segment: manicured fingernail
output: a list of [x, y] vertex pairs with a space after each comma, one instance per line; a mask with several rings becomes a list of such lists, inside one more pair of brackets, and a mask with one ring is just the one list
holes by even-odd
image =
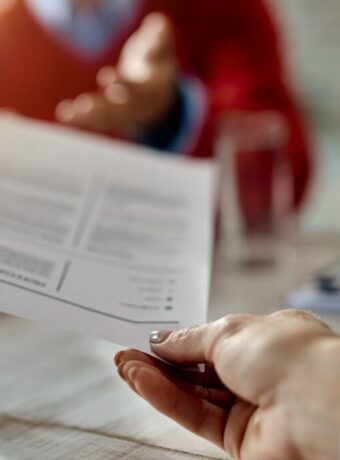
[[166, 341], [169, 336], [171, 335], [172, 331], [168, 331], [165, 330], [161, 331], [155, 331], [151, 332], [150, 337], [150, 343], [153, 344], [158, 345], [156, 344], [161, 344]]

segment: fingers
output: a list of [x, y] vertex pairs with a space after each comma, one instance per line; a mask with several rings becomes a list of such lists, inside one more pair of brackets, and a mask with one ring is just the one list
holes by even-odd
[[126, 350], [117, 353], [114, 360], [117, 367], [124, 363], [131, 361], [138, 361], [153, 366], [166, 374], [170, 377], [179, 381], [190, 384], [208, 388], [223, 389], [225, 392], [225, 387], [217, 375], [213, 367], [208, 365], [205, 368], [204, 372], [194, 372], [170, 366], [163, 362], [147, 354], [134, 350]]
[[220, 400], [218, 405], [216, 395], [220, 390], [209, 389], [192, 386], [180, 385], [169, 378], [157, 369], [142, 362], [135, 361], [123, 362], [119, 365], [119, 374], [133, 390], [151, 404], [154, 408], [196, 434], [216, 444], [239, 458], [239, 455], [247, 428], [256, 408], [247, 402], [235, 399], [227, 403]]
[[163, 13], [154, 12], [145, 17], [138, 30], [131, 36], [124, 48], [123, 52], [130, 52], [135, 54], [137, 53], [145, 59], [153, 60], [161, 58], [164, 53], [167, 52], [173, 51], [174, 43], [174, 34], [173, 27], [169, 19]]
[[153, 351], [167, 361], [181, 365], [185, 365], [202, 362], [208, 362], [213, 363], [216, 371], [221, 380], [230, 391], [242, 398], [258, 405], [265, 400], [269, 401], [279, 389], [306, 361], [307, 354], [315, 342], [333, 334], [321, 321], [308, 313], [295, 311], [280, 312], [269, 316], [231, 315], [213, 323], [185, 330], [172, 332], [163, 331], [151, 334], [151, 347]]
[[146, 57], [150, 59], [160, 59], [166, 54], [174, 51], [174, 34], [173, 27], [169, 19], [162, 13], [155, 12], [148, 15], [143, 22], [140, 29], [140, 33], [143, 34], [144, 39], [149, 45], [149, 46], [146, 52]]
[[133, 90], [134, 89], [132, 85], [118, 74], [116, 69], [112, 67], [104, 67], [100, 69], [97, 75], [97, 82], [107, 100], [114, 104], [119, 105], [124, 105], [128, 104], [131, 99]]
[[115, 67], [105, 67], [98, 72], [97, 80], [102, 96], [112, 107], [117, 113], [117, 118], [116, 122], [121, 124], [120, 130], [132, 139], [142, 131], [149, 130], [167, 114], [175, 100], [176, 95], [177, 61], [174, 46], [173, 32], [171, 23], [163, 14], [153, 13], [146, 17], [137, 31], [133, 33], [124, 45], [117, 63]]
[[216, 444], [223, 448], [224, 432], [228, 416], [228, 412], [194, 395], [189, 394], [177, 386], [165, 376], [156, 369], [141, 363], [135, 361], [131, 361], [120, 367], [120, 373], [123, 379], [142, 397], [151, 404], [154, 408], [183, 426], [194, 433]]
[[[194, 385], [183, 382], [169, 378], [176, 386], [184, 391], [188, 394], [195, 396], [204, 400], [222, 409], [226, 410], [230, 410], [234, 404], [237, 397], [228, 390], [224, 389], [209, 388], [198, 385]], [[167, 375], [164, 376], [167, 377]]]
[[99, 86], [104, 88], [113, 84], [117, 83], [119, 80], [116, 69], [114, 67], [106, 66], [104, 67], [103, 67], [98, 71], [96, 79]]
[[116, 133], [133, 138], [140, 129], [149, 129], [152, 124], [164, 115], [172, 104], [175, 92], [176, 67], [173, 46], [173, 35], [171, 23], [163, 14], [153, 13], [146, 17], [138, 30], [129, 38], [124, 46], [117, 67], [105, 67], [98, 72], [97, 81], [101, 92], [88, 94], [82, 94], [74, 100], [66, 100], [59, 103], [55, 111], [56, 120], [65, 124], [106, 134]]
[[111, 93], [113, 99], [115, 99], [115, 103], [98, 93], [82, 94], [74, 100], [67, 100], [60, 102], [56, 108], [55, 113], [56, 120], [65, 124], [102, 133], [120, 132], [126, 123], [128, 108], [124, 101], [125, 95], [116, 91], [115, 94]]
[[121, 371], [127, 364], [131, 365], [133, 363], [137, 365], [152, 369], [167, 378], [179, 388], [189, 394], [205, 400], [223, 409], [229, 409], [235, 401], [236, 397], [228, 390], [225, 387], [215, 388], [206, 387], [199, 384], [194, 380], [191, 381], [184, 376], [178, 373], [171, 372], [171, 369], [161, 369], [143, 361], [131, 359], [128, 362], [118, 358], [115, 361], [120, 375], [123, 376]]
[[158, 74], [161, 72], [160, 67], [165, 68], [167, 73], [174, 73], [176, 59], [174, 47], [174, 38], [173, 29], [171, 23], [163, 14], [157, 13], [153, 13], [146, 17], [137, 31], [131, 35], [125, 44], [121, 52], [117, 67], [117, 73], [124, 82], [138, 85], [148, 83], [154, 76], [155, 70]]
[[292, 458], [293, 446], [286, 440], [291, 420], [278, 402], [287, 389], [294, 381], [294, 372], [298, 371], [295, 377], [299, 378], [305, 362], [307, 367], [315, 362], [309, 359], [319, 345], [319, 339], [328, 339], [335, 334], [315, 316], [304, 312], [286, 310], [268, 316], [232, 315], [212, 323], [176, 332], [166, 331], [154, 332], [151, 336], [152, 349], [163, 358], [175, 364], [212, 363], [226, 388], [207, 387], [199, 385], [191, 377], [190, 373], [181, 370], [177, 376], [173, 375], [170, 367], [147, 355], [130, 350], [119, 354], [116, 359], [119, 366], [119, 373], [134, 390], [154, 407], [193, 432], [224, 448], [236, 458]]
[[107, 66], [98, 71], [97, 78], [98, 86], [104, 89], [113, 85], [123, 85], [129, 88], [129, 84], [144, 83], [150, 76], [150, 67], [151, 61], [159, 60], [168, 55], [175, 54], [174, 47], [174, 37], [173, 28], [168, 18], [163, 13], [151, 13], [145, 18], [140, 27], [127, 41], [122, 50], [120, 59], [116, 68]]
[[76, 118], [77, 114], [83, 114], [85, 115], [90, 112], [93, 108], [93, 101], [90, 97], [84, 96], [80, 96], [75, 100], [65, 100], [60, 102], [57, 106], [55, 112], [56, 119], [61, 122], [66, 123], [72, 123], [75, 118]]
[[[303, 329], [309, 325], [313, 325], [325, 333], [331, 332], [328, 326], [320, 321], [317, 317], [306, 312], [302, 312], [295, 310], [283, 310], [267, 317], [263, 316], [247, 315], [230, 315], [217, 321], [200, 326], [190, 328], [178, 331], [156, 331], [151, 334], [150, 339], [151, 350], [167, 361], [183, 365], [189, 365], [194, 363], [209, 362], [215, 362], [222, 345], [226, 345], [240, 333], [245, 330], [255, 326], [264, 327], [267, 336], [274, 338], [278, 336], [274, 323], [286, 325], [286, 320], [297, 329], [302, 328]], [[245, 342], [237, 341], [239, 347], [248, 347], [252, 345], [245, 338]], [[284, 331], [281, 335], [285, 338]], [[288, 325], [285, 329], [290, 329]]]
[[224, 340], [236, 334], [249, 323], [256, 321], [257, 317], [249, 315], [231, 315], [217, 321], [200, 326], [178, 331], [161, 331], [152, 333], [150, 337], [151, 350], [167, 361], [182, 365], [189, 365], [195, 363], [202, 363], [206, 362], [211, 363], [214, 361], [214, 354], [219, 341]]

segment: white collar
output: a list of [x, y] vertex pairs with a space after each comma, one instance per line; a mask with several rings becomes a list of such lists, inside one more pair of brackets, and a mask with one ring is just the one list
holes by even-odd
[[74, 23], [74, 12], [69, 0], [25, 0], [28, 7], [35, 18], [45, 27], [58, 37], [77, 54], [90, 56], [102, 51], [112, 42], [135, 16], [138, 12], [144, 0], [101, 0], [96, 10], [101, 11], [101, 16], [105, 21], [101, 23], [99, 18], [93, 18], [90, 7], [87, 13], [79, 11], [81, 20]]
[[[30, 10], [39, 20], [44, 25], [57, 27], [71, 21], [72, 13], [72, 8], [70, 4], [70, 0], [25, 0], [27, 5]], [[142, 0], [101, 0], [101, 4], [99, 4], [99, 8], [102, 8], [109, 12], [119, 12], [120, 17], [124, 18], [130, 15], [142, 2]]]
[[71, 9], [70, 5], [69, 0], [25, 0], [27, 5], [36, 18], [44, 25], [57, 27], [59, 25], [69, 21], [71, 17]]

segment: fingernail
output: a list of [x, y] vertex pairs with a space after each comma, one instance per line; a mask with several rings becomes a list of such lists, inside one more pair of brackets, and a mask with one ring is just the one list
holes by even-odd
[[120, 351], [115, 355], [114, 360], [114, 362], [117, 367], [118, 367], [121, 361], [121, 358], [123, 353], [124, 352]]
[[161, 344], [166, 341], [169, 336], [171, 335], [172, 331], [168, 331], [164, 330], [162, 331], [154, 331], [150, 333], [150, 343], [153, 344]]
[[120, 376], [128, 385], [135, 393], [139, 394], [139, 393], [134, 383], [135, 377], [138, 372], [138, 367], [132, 367], [127, 363], [123, 363], [125, 364], [121, 364], [118, 368], [118, 372]]
[[126, 380], [126, 375], [125, 371], [126, 363], [125, 363], [118, 365], [117, 371], [120, 377], [124, 380]]
[[133, 367], [129, 369], [128, 369], [126, 378], [129, 383], [134, 384], [134, 381], [137, 374], [139, 370], [138, 367]]

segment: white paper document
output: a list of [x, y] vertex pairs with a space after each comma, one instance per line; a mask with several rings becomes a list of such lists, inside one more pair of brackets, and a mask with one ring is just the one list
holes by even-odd
[[11, 117], [0, 117], [0, 310], [29, 319], [47, 322], [53, 325], [103, 338], [119, 344], [147, 350], [149, 332], [156, 329], [175, 329], [206, 321], [212, 249], [215, 193], [215, 166], [210, 162], [192, 162], [176, 156], [166, 157], [127, 143], [112, 141], [40, 123], [21, 120]]

